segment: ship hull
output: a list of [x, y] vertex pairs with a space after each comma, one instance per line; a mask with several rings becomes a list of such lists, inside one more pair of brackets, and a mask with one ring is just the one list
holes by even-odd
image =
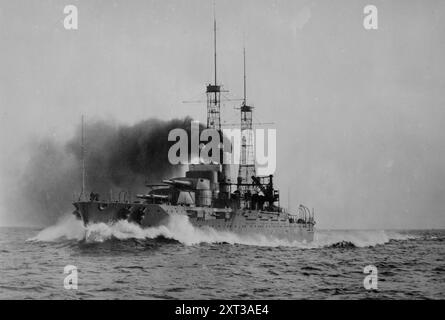
[[314, 235], [314, 230], [312, 224], [298, 222], [291, 220], [286, 213], [271, 212], [252, 210], [233, 210], [229, 208], [194, 207], [171, 205], [166, 204], [107, 202], [86, 202], [74, 202], [75, 209], [74, 214], [86, 225], [97, 223], [111, 223], [123, 220], [138, 224], [143, 228], [156, 227], [163, 225], [167, 225], [172, 217], [177, 216], [186, 216], [192, 225], [202, 228], [209, 227], [219, 231], [226, 231], [241, 235], [258, 235], [291, 241], [308, 242], [312, 242]]

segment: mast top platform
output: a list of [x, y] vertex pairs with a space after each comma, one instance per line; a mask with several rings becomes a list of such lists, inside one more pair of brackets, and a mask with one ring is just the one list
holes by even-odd
[[214, 93], [221, 92], [221, 86], [219, 85], [207, 85], [207, 89], [206, 92], [209, 93]]

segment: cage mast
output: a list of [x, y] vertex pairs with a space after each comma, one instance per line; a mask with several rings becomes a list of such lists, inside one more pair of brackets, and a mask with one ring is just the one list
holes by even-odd
[[217, 80], [217, 28], [215, 12], [214, 13], [214, 84], [210, 84], [206, 86], [207, 104], [207, 128], [219, 130], [220, 132], [221, 128], [220, 108], [221, 104], [221, 85], [218, 85]]

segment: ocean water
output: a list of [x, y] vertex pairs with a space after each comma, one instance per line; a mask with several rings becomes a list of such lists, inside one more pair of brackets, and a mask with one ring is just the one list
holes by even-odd
[[[143, 230], [137, 226], [126, 222], [120, 222], [113, 225], [97, 224], [85, 228], [74, 217], [68, 216], [53, 226], [42, 230], [33, 228], [0, 228], [0, 299], [7, 299], [445, 299], [445, 230], [416, 231], [350, 230], [317, 230], [314, 243], [293, 243], [260, 237], [240, 237], [228, 232], [218, 232], [212, 229], [197, 229], [181, 218], [175, 219], [168, 226]], [[78, 273], [78, 290], [64, 289], [64, 268], [67, 264], [76, 266]], [[377, 269], [377, 290], [366, 290], [363, 285], [364, 267], [373, 264]]]

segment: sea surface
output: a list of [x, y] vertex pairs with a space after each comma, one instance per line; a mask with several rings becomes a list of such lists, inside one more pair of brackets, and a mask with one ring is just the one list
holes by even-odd
[[[45, 229], [27, 228], [0, 228], [0, 299], [7, 299], [445, 299], [445, 230], [408, 230], [404, 231], [378, 230], [317, 230], [314, 243], [293, 243], [260, 237], [243, 238], [227, 232], [218, 232], [212, 229], [196, 229], [186, 221], [177, 221], [169, 226], [144, 230], [125, 221], [112, 225], [98, 224], [85, 228], [72, 217], [66, 217], [54, 226]], [[377, 267], [377, 290], [366, 290], [363, 283], [366, 276], [364, 269], [368, 264]], [[77, 267], [77, 289], [64, 289], [64, 280], [69, 274], [64, 274], [64, 267], [70, 265]]]

